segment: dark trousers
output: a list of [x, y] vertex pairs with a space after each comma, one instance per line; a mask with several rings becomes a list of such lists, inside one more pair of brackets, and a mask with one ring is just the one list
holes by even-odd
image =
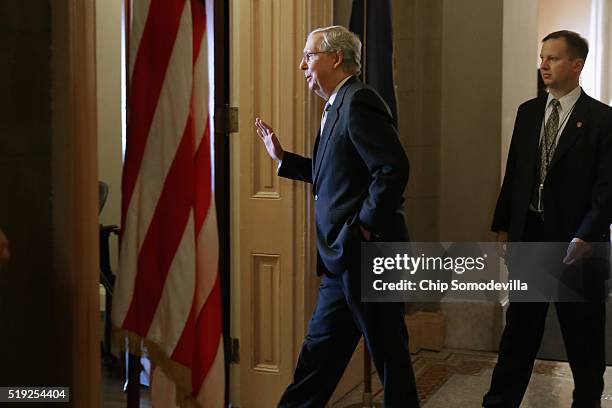
[[[549, 303], [511, 303], [506, 314], [506, 324], [500, 345], [498, 362], [494, 370], [489, 391], [484, 397], [483, 406], [487, 407], [512, 408], [519, 407], [529, 382], [537, 352], [543, 336], [545, 320]], [[603, 376], [605, 369], [605, 302], [584, 303], [555, 303], [555, 305], [570, 366], [574, 377], [573, 408], [589, 408], [600, 407], [600, 399], [604, 388]]]
[[403, 318], [403, 305], [396, 303], [361, 303], [360, 298], [359, 275], [346, 272], [338, 276], [323, 276], [320, 284], [316, 308], [311, 319], [294, 374], [294, 381], [286, 390], [277, 406], [285, 408], [313, 408], [324, 407], [331, 396], [345, 369], [357, 345], [362, 334], [373, 359], [384, 390], [384, 407], [415, 408], [419, 406], [414, 375], [408, 348], [408, 335]]
[[[539, 349], [544, 331], [545, 321], [549, 303], [525, 303], [511, 302], [506, 313], [506, 323], [500, 344], [498, 361], [493, 372], [490, 389], [483, 399], [483, 406], [493, 408], [519, 408], [530, 379], [536, 355]], [[574, 377], [573, 408], [592, 408], [599, 407], [604, 385], [603, 376], [605, 369], [605, 302], [596, 302], [554, 303], [559, 320], [568, 359]], [[543, 223], [534, 214], [530, 214], [525, 234], [525, 242], [543, 241]]]

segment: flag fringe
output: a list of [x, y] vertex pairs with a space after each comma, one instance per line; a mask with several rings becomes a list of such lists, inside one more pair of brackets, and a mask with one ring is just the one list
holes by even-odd
[[120, 350], [125, 350], [127, 341], [127, 346], [130, 353], [139, 357], [146, 355], [150, 360], [152, 365], [160, 367], [166, 376], [173, 381], [176, 387], [176, 402], [178, 407], [183, 408], [203, 408], [203, 406], [197, 401], [193, 391], [191, 379], [191, 370], [190, 368], [171, 359], [162, 349], [159, 345], [136, 334], [129, 330], [121, 328], [113, 325], [112, 336], [112, 344]]

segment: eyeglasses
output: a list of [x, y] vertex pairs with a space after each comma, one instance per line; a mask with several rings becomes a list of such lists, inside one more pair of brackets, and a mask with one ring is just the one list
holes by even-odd
[[312, 62], [314, 55], [318, 54], [336, 52], [334, 51], [322, 51], [320, 52], [304, 52], [303, 56], [303, 60], [308, 64], [309, 64]]

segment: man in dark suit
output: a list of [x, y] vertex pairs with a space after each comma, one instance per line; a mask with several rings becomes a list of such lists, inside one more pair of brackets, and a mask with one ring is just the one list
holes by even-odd
[[384, 389], [385, 407], [418, 407], [416, 387], [408, 349], [408, 336], [403, 318], [403, 305], [398, 303], [362, 303], [360, 297], [360, 243], [368, 240], [407, 241], [407, 232], [401, 207], [403, 200], [402, 195], [407, 183], [409, 165], [388, 107], [377, 93], [360, 82], [356, 76], [360, 73], [361, 43], [356, 36], [341, 26], [314, 30], [308, 37], [300, 66], [311, 90], [327, 101], [311, 159], [283, 150], [272, 128], [258, 118], [256, 122], [257, 131], [272, 158], [280, 162], [278, 172], [280, 176], [312, 183], [314, 196], [318, 254], [317, 273], [322, 275], [317, 302], [298, 361], [293, 380], [279, 402], [279, 407], [323, 407], [330, 398], [363, 333]]
[[[593, 292], [586, 301], [570, 303], [554, 302], [574, 379], [573, 408], [600, 407], [605, 367], [605, 276], [594, 276], [598, 272], [588, 267], [592, 248], [608, 240], [612, 206], [612, 109], [585, 94], [579, 85], [579, 79], [588, 51], [588, 44], [579, 34], [568, 31], [557, 31], [543, 38], [541, 53], [541, 76], [550, 93], [539, 98], [524, 102], [518, 110], [503, 183], [492, 223], [492, 230], [497, 233], [497, 239], [503, 246], [507, 242], [552, 242], [565, 243], [563, 264], [570, 265], [580, 263], [585, 266], [579, 279], [597, 282], [598, 294]], [[506, 325], [501, 339], [498, 362], [493, 373], [490, 389], [483, 401], [484, 407], [519, 407], [530, 378], [535, 358], [541, 342], [548, 303], [518, 303], [511, 301], [506, 314]]]

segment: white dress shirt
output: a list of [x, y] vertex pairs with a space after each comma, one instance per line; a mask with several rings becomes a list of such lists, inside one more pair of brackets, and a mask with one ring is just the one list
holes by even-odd
[[[352, 76], [348, 76], [341, 81], [340, 82], [335, 88], [331, 95], [326, 104], [326, 106], [329, 105], [330, 109], [333, 104], [336, 98], [338, 91]], [[328, 108], [327, 111], [324, 107], [321, 123], [320, 130], [321, 135], [323, 134], [323, 130], [325, 125], [327, 114]]]

